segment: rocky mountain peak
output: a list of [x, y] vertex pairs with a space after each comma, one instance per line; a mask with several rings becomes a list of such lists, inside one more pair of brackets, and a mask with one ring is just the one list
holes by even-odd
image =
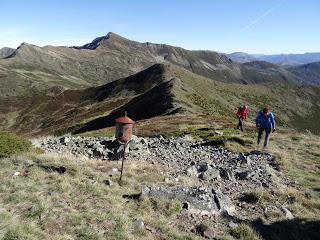
[[117, 34], [112, 32], [108, 32], [106, 36], [105, 37], [106, 39], [117, 40], [117, 39], [120, 40], [129, 40]]
[[42, 47], [40, 47], [26, 42], [22, 42], [20, 46], [17, 47], [17, 50], [25, 49], [30, 48], [38, 48], [38, 49]]
[[107, 35], [100, 37], [95, 38], [92, 42], [79, 47], [80, 46], [75, 46], [71, 48], [82, 49], [96, 50], [98, 48], [103, 46], [103, 43], [110, 42], [128, 41], [131, 41], [119, 35], [112, 32], [108, 32]]

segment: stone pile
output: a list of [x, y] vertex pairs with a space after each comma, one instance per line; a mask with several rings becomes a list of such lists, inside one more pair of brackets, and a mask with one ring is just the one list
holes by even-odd
[[[161, 136], [152, 138], [145, 138], [134, 136], [127, 146], [128, 158], [129, 161], [141, 161], [160, 164], [164, 165], [172, 169], [171, 178], [178, 179], [179, 175], [186, 175], [190, 177], [195, 177], [208, 184], [223, 185], [228, 191], [240, 186], [247, 187], [251, 189], [276, 187], [279, 182], [289, 184], [289, 179], [283, 179], [283, 175], [279, 170], [277, 165], [275, 156], [263, 152], [255, 151], [244, 154], [239, 154], [233, 153], [220, 146], [220, 147], [207, 146], [204, 142], [190, 141], [180, 137], [176, 138], [165, 138]], [[124, 150], [124, 146], [119, 144], [114, 138], [98, 137], [70, 136], [65, 136], [61, 137], [50, 137], [33, 140], [34, 145], [41, 148], [47, 153], [53, 152], [58, 153], [68, 152], [77, 156], [82, 156], [89, 159], [117, 160], [122, 157]]]
[[[120, 145], [115, 138], [99, 137], [68, 136], [61, 137], [50, 137], [39, 139], [34, 139], [33, 142], [34, 145], [42, 149], [47, 153], [70, 153], [76, 156], [81, 156], [90, 159], [113, 160], [117, 160], [121, 158], [123, 154], [124, 150], [124, 145]], [[128, 143], [127, 147], [126, 152], [130, 152], [131, 156], [138, 156], [142, 154], [148, 154], [148, 143], [146, 139], [141, 137], [133, 136], [132, 140]]]
[[243, 154], [239, 154], [233, 153], [222, 147], [216, 147], [208, 146], [202, 142], [191, 142], [181, 138], [167, 138], [159, 137], [148, 139], [149, 145], [150, 155], [140, 155], [138, 160], [148, 161], [152, 163], [156, 162], [165, 165], [174, 170], [176, 177], [179, 175], [185, 175], [198, 178], [203, 181], [210, 183], [227, 183], [230, 185], [241, 182], [251, 185], [252, 189], [263, 187], [268, 188], [278, 184], [279, 182], [284, 183], [289, 183], [289, 179], [282, 179], [284, 175], [280, 172], [276, 161], [276, 157], [266, 152], [254, 151]]
[[[233, 214], [234, 210], [243, 214], [263, 214], [263, 210], [251, 209], [250, 205], [240, 200], [245, 192], [261, 192], [266, 191], [271, 192], [285, 186], [293, 184], [290, 180], [284, 177], [276, 163], [276, 157], [268, 153], [258, 151], [254, 151], [243, 154], [233, 153], [222, 147], [207, 146], [205, 142], [193, 141], [179, 137], [175, 138], [165, 138], [161, 136], [152, 138], [135, 137], [127, 144], [128, 161], [140, 161], [144, 163], [155, 164], [155, 166], [163, 165], [169, 170], [164, 173], [164, 181], [154, 186], [149, 186], [142, 189], [142, 195], [158, 198], [158, 197], [175, 198], [181, 201], [190, 209], [195, 209], [200, 212]], [[122, 157], [124, 146], [119, 144], [114, 138], [74, 136], [65, 136], [63, 137], [51, 137], [33, 140], [34, 145], [40, 147], [47, 153], [53, 152], [58, 153], [68, 152], [77, 156], [82, 156], [88, 159], [117, 160]], [[181, 180], [185, 177], [195, 181], [196, 188], [185, 187]], [[111, 179], [106, 184], [110, 187], [113, 183]], [[173, 188], [171, 187], [179, 185], [179, 187]]]

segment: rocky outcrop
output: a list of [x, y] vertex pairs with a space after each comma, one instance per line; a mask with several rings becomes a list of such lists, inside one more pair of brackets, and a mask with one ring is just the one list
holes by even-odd
[[163, 186], [157, 187], [153, 187], [143, 186], [141, 192], [141, 198], [143, 199], [147, 197], [155, 198], [159, 198], [176, 199], [182, 202], [184, 206], [188, 206], [188, 210], [201, 215], [205, 215], [216, 214], [221, 213], [231, 215], [234, 213], [235, 209], [229, 197], [225, 195], [219, 190], [211, 190], [201, 187], [189, 188], [191, 187], [178, 187], [172, 188]]

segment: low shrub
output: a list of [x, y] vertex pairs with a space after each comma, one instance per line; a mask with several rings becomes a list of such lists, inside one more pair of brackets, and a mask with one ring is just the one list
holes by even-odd
[[258, 192], [254, 191], [253, 192], [249, 192], [244, 194], [241, 198], [241, 201], [243, 201], [247, 203], [257, 203], [260, 199], [262, 195], [262, 192]]
[[27, 151], [31, 148], [31, 143], [30, 141], [23, 138], [10, 133], [4, 132], [0, 132], [0, 158], [8, 157], [12, 155]]
[[237, 239], [244, 240], [261, 240], [261, 238], [256, 232], [256, 231], [249, 226], [245, 224], [241, 224], [231, 231], [231, 235]]
[[292, 135], [291, 140], [296, 141], [300, 141], [304, 138], [301, 136], [293, 136]]

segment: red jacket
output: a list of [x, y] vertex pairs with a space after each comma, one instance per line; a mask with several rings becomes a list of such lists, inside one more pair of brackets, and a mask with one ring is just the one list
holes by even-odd
[[248, 117], [249, 111], [247, 107], [240, 107], [237, 112], [236, 115], [238, 118], [246, 119]]

